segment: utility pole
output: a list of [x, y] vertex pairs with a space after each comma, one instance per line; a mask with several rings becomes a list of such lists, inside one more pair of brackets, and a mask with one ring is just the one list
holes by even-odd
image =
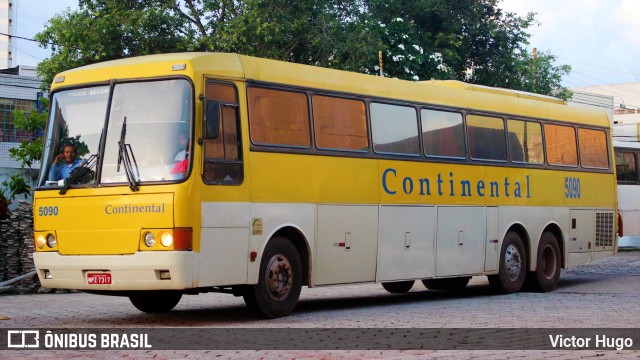
[[536, 67], [537, 53], [537, 48], [533, 48], [532, 53], [532, 74], [533, 80], [532, 78], [533, 88], [533, 92], [536, 92], [536, 77], [537, 71]]

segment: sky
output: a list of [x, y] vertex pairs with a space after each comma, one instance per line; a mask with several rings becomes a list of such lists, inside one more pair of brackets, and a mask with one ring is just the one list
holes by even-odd
[[[536, 18], [540, 24], [529, 29], [531, 35], [529, 49], [536, 47], [538, 51], [550, 52], [558, 57], [556, 64], [568, 64], [572, 66], [572, 73], [563, 79], [563, 85], [571, 88], [633, 82], [640, 82], [640, 43], [637, 36], [640, 32], [640, 0], [502, 0], [498, 6], [505, 10], [524, 16], [529, 12], [537, 13]], [[78, 0], [13, 0], [17, 5], [17, 36], [31, 38], [37, 33], [43, 30], [46, 23], [53, 16], [61, 13], [68, 8], [77, 9]], [[23, 40], [17, 40], [17, 64], [33, 66], [50, 55], [50, 50], [39, 48], [38, 44]]]

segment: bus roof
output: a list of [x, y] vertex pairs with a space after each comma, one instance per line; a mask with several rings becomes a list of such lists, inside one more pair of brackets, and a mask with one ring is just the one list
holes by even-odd
[[106, 82], [112, 79], [127, 79], [156, 77], [174, 74], [186, 75], [194, 79], [202, 79], [204, 75], [225, 79], [252, 80], [277, 84], [297, 86], [384, 98], [506, 114], [517, 114], [521, 116], [579, 123], [598, 126], [609, 127], [609, 121], [604, 111], [572, 107], [561, 100], [536, 94], [469, 84], [457, 81], [409, 81], [350, 72], [227, 53], [173, 53], [135, 57], [98, 63], [63, 72], [57, 75], [52, 86], [52, 92], [63, 86], [77, 86], [81, 84]]

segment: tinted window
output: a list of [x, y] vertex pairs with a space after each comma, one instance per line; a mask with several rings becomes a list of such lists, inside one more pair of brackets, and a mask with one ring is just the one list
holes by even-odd
[[506, 145], [504, 131], [504, 121], [500, 118], [476, 115], [467, 115], [466, 119], [467, 123], [467, 131], [469, 142], [469, 147], [470, 155], [473, 159], [490, 160], [506, 161]]
[[422, 136], [425, 149], [425, 154], [429, 156], [436, 156], [460, 158], [464, 158], [466, 155], [465, 143], [462, 114], [454, 112], [440, 111], [436, 110], [425, 109], [421, 110]]
[[416, 110], [412, 107], [392, 105], [377, 103], [370, 104], [371, 119], [374, 147], [375, 151], [381, 153], [405, 154], [418, 155], [420, 152], [419, 147], [417, 117]]
[[259, 144], [280, 145], [304, 147], [310, 147], [310, 136], [307, 97], [304, 93], [258, 88], [253, 87], [248, 90], [249, 115], [251, 139], [253, 143]]
[[573, 127], [548, 124], [545, 124], [544, 126], [547, 157], [549, 164], [554, 165], [577, 166], [577, 151], [575, 131]]
[[544, 158], [542, 140], [542, 132], [541, 125], [536, 122], [513, 120], [507, 120], [508, 134], [509, 151], [512, 161], [516, 162], [535, 163], [544, 163]]
[[368, 141], [365, 105], [362, 101], [323, 96], [313, 96], [313, 108], [314, 126], [316, 143], [319, 148], [330, 149], [359, 150], [368, 151]]
[[609, 168], [607, 145], [606, 132], [600, 130], [582, 129], [578, 129], [580, 160], [583, 167], [602, 168]]
[[[222, 106], [220, 114], [220, 119], [217, 138], [213, 139], [204, 139], [204, 178], [207, 183], [214, 184], [238, 184], [243, 182], [243, 170], [241, 145], [240, 126], [237, 116], [237, 112], [235, 108], [230, 106]], [[214, 100], [228, 104], [237, 104], [237, 97], [235, 87], [229, 84], [224, 84], [213, 82], [208, 82], [206, 89], [206, 100]]]
[[615, 156], [616, 172], [618, 181], [638, 181], [638, 178], [636, 168], [636, 163], [635, 154], [632, 152], [628, 152], [616, 151]]

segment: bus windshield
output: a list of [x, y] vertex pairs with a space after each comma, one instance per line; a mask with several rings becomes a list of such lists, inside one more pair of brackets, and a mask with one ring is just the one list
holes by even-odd
[[177, 181], [186, 177], [189, 167], [192, 100], [191, 87], [188, 81], [183, 79], [170, 79], [153, 81], [118, 83], [111, 86], [107, 85], [60, 91], [53, 95], [45, 142], [45, 149], [38, 186], [61, 187], [129, 183], [132, 189], [138, 184], [154, 182]]

